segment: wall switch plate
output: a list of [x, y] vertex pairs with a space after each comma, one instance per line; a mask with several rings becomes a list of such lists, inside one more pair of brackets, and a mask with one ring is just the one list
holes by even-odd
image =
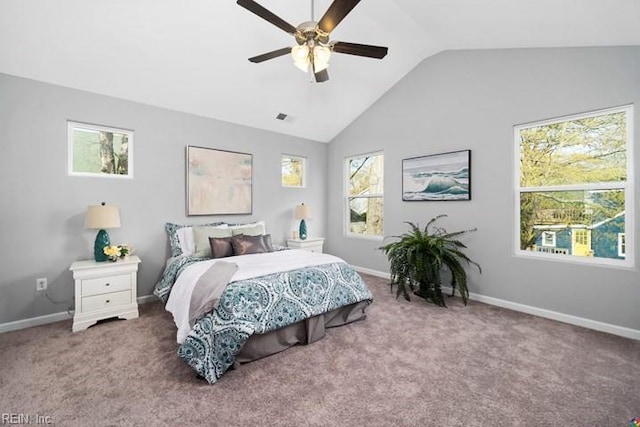
[[36, 291], [39, 292], [46, 290], [48, 285], [47, 280], [47, 278], [40, 278], [36, 279]]

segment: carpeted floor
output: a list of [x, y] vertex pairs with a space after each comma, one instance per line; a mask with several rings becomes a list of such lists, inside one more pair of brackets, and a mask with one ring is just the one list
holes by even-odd
[[449, 309], [439, 308], [417, 299], [409, 303], [394, 298], [384, 280], [364, 275], [376, 298], [365, 321], [330, 330], [324, 339], [310, 346], [297, 346], [279, 354], [245, 365], [226, 374], [216, 385], [208, 385], [176, 356], [175, 329], [171, 317], [158, 302], [140, 306], [141, 317], [133, 320], [107, 322], [72, 335], [70, 320], [0, 335], [0, 414], [23, 414], [47, 416], [57, 426], [364, 426], [572, 426], [627, 427], [631, 418], [640, 415], [640, 342], [473, 302], [465, 308], [458, 299], [449, 300]]

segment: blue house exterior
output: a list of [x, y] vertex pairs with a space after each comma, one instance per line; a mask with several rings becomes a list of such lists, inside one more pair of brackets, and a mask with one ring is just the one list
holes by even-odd
[[620, 240], [619, 236], [621, 233], [625, 233], [625, 216], [623, 211], [622, 213], [612, 218], [593, 225], [592, 228], [592, 247], [594, 252], [594, 256], [615, 259], [625, 259], [625, 257], [620, 255], [620, 247], [619, 249]]
[[[561, 226], [555, 225], [556, 226], [551, 225], [549, 226], [535, 226], [536, 230], [539, 231], [539, 235], [536, 239], [535, 244], [537, 251], [542, 252], [559, 253], [572, 255], [572, 238], [573, 228], [565, 225]], [[550, 245], [544, 242], [545, 232], [555, 233], [555, 245]], [[581, 227], [582, 230], [585, 227]]]
[[[539, 252], [556, 253], [583, 256], [591, 256], [612, 259], [625, 259], [625, 213], [624, 211], [614, 217], [589, 226], [579, 225], [574, 226], [564, 225], [539, 225], [534, 227], [539, 234], [535, 242], [535, 250]], [[584, 242], [589, 246], [578, 247], [574, 233], [581, 233], [584, 237]]]

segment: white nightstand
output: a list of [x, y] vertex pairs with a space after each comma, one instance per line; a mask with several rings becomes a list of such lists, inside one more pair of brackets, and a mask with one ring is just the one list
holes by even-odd
[[137, 291], [137, 276], [138, 264], [142, 261], [136, 255], [114, 262], [97, 262], [90, 260], [76, 261], [70, 266], [75, 282], [75, 311], [72, 332], [83, 330], [94, 324], [99, 320], [114, 317], [126, 319], [138, 318]]
[[323, 253], [323, 246], [324, 238], [310, 237], [304, 240], [296, 239], [291, 239], [287, 240], [287, 246], [292, 249], [300, 249], [312, 252]]

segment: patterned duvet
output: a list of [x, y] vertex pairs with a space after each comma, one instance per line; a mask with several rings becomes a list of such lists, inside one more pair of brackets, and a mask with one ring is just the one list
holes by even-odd
[[[178, 355], [210, 383], [214, 383], [233, 365], [235, 358], [251, 334], [262, 334], [353, 303], [372, 300], [371, 293], [353, 267], [343, 262], [335, 262], [271, 274], [259, 277], [232, 282], [225, 289], [216, 308], [197, 322], [178, 349]], [[172, 287], [180, 273], [189, 265], [203, 260], [191, 257], [174, 259], [168, 266], [154, 293], [166, 303]]]

